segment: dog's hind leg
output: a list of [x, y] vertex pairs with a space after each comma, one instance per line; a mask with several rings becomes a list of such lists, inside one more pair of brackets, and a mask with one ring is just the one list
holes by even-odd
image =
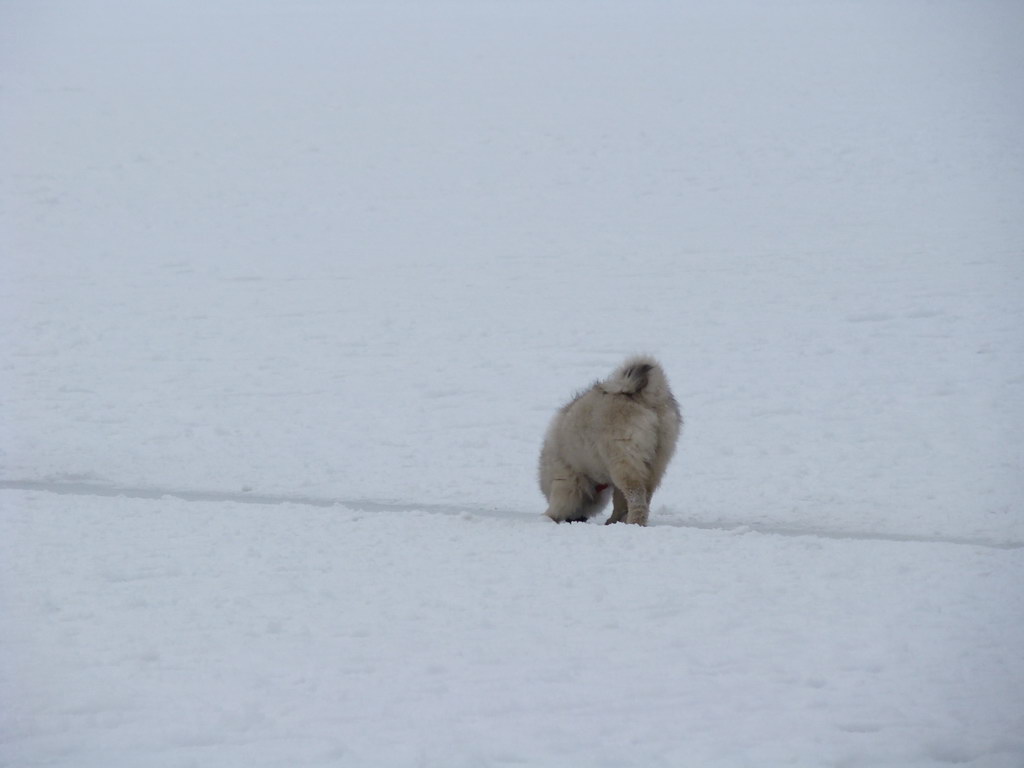
[[613, 510], [611, 515], [605, 525], [623, 522], [627, 513], [627, 505], [625, 497], [618, 487], [614, 487], [613, 492]]
[[649, 512], [649, 497], [646, 490], [642, 486], [638, 487], [634, 486], [625, 490], [624, 495], [626, 499], [627, 507], [626, 523], [646, 526], [648, 522]]
[[[629, 524], [647, 525], [649, 513], [649, 503], [650, 495], [642, 478], [642, 473], [625, 471], [626, 472], [613, 473], [613, 483], [622, 496], [625, 503], [625, 522]], [[613, 518], [617, 523], [621, 518], [621, 503], [620, 501], [619, 513], [613, 512]]]

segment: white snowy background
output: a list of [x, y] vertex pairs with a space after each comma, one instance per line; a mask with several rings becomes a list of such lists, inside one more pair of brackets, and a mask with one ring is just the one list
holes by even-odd
[[[1024, 766], [1024, 5], [1014, 0], [471, 1], [183, 0], [2, 0], [0, 10], [0, 759], [2, 767], [355, 766]], [[636, 350], [659, 356], [682, 405], [687, 425], [647, 527], [550, 524], [534, 476], [546, 421], [563, 401]]]

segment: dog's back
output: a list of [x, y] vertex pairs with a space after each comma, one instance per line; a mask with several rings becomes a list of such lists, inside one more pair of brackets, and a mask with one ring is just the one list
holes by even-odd
[[636, 507], [630, 522], [645, 522], [650, 496], [659, 485], [673, 453], [681, 425], [681, 415], [661, 366], [652, 357], [638, 356], [627, 360], [606, 379], [596, 383], [561, 409], [551, 423], [541, 452], [540, 469], [541, 488], [549, 502], [548, 516], [557, 521], [584, 520], [597, 514], [607, 503], [606, 487], [614, 486], [615, 509], [612, 520], [622, 519], [628, 507]]

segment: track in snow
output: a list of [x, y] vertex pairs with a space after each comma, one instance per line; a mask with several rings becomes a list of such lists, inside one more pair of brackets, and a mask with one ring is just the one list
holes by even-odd
[[[168, 497], [197, 502], [228, 502], [263, 505], [292, 504], [325, 508], [337, 506], [368, 512], [402, 512], [423, 511], [443, 514], [543, 520], [541, 516], [518, 511], [457, 505], [387, 502], [295, 495], [207, 490], [189, 490], [153, 487], [138, 487], [74, 481], [14, 480], [0, 480], [0, 490], [35, 491], [76, 496], [124, 497], [153, 500]], [[729, 524], [711, 523], [690, 519], [657, 521], [653, 525], [711, 530], [735, 530], [790, 537], [804, 536], [840, 540], [871, 540], [895, 542], [930, 543], [985, 547], [999, 549], [1024, 549], [1024, 542], [1004, 541], [982, 538], [932, 536], [851, 531], [811, 527], [775, 526], [758, 523], [734, 522]]]

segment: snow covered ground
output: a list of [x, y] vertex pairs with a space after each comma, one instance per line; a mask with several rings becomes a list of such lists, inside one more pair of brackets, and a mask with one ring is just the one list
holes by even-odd
[[555, 526], [539, 516], [365, 512], [342, 508], [65, 496], [5, 493], [5, 633], [0, 665], [5, 701], [3, 748], [9, 765], [116, 766], [384, 765], [825, 766], [1020, 766], [1024, 754], [1022, 551], [947, 544], [786, 537], [672, 527]]
[[[0, 766], [499, 765], [1024, 766], [1024, 192], [1023, 5], [1008, 0], [725, 3], [428, 0], [424, 2], [7, 0], [0, 5], [0, 352]], [[651, 529], [548, 524], [533, 474], [543, 428], [559, 403], [637, 349], [660, 356], [687, 417], [678, 456], [654, 502]]]

